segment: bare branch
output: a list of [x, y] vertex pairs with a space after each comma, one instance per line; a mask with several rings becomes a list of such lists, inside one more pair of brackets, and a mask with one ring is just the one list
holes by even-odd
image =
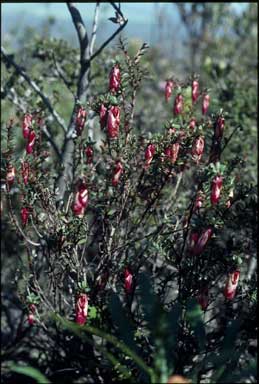
[[56, 59], [54, 52], [52, 52], [52, 56], [55, 67], [56, 70], [59, 76], [62, 80], [67, 88], [74, 98], [74, 94], [70, 86], [69, 82], [66, 78], [63, 70], [60, 66]]
[[103, 51], [103, 50], [116, 36], [117, 35], [124, 29], [128, 22], [127, 18], [122, 25], [104, 42], [94, 54], [90, 57], [90, 61], [91, 61]]
[[89, 57], [91, 57], [93, 53], [93, 50], [96, 38], [96, 33], [98, 24], [99, 12], [99, 8], [100, 4], [98, 1], [96, 4], [94, 18], [92, 30], [91, 41], [90, 39], [89, 53]]
[[86, 54], [88, 43], [88, 36], [85, 25], [80, 13], [77, 8], [76, 9], [75, 3], [67, 3], [67, 6], [71, 15], [75, 28], [77, 32], [80, 45], [81, 60], [81, 64], [85, 61], [87, 60], [87, 52]]
[[24, 69], [19, 66], [13, 59], [10, 55], [8, 55], [3, 47], [1, 47], [1, 52], [6, 62], [7, 62], [14, 67], [17, 73], [24, 78], [34, 91], [39, 95], [49, 111], [59, 126], [61, 126], [64, 131], [66, 131], [66, 125], [62, 118], [59, 115], [54, 109], [49, 99], [41, 90], [38, 86], [28, 75], [24, 70]]

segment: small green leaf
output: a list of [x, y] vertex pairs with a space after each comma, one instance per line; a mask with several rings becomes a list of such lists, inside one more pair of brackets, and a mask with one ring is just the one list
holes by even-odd
[[51, 382], [38, 370], [32, 367], [28, 366], [11, 365], [10, 368], [11, 371], [28, 376], [36, 380], [37, 383], [42, 384], [46, 384]]

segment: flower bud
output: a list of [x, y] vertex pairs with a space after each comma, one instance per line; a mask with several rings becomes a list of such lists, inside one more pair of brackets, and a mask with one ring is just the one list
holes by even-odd
[[180, 144], [177, 142], [176, 142], [169, 147], [165, 149], [165, 155], [171, 162], [173, 165], [176, 162], [178, 155], [180, 147]]
[[31, 114], [25, 114], [23, 119], [22, 126], [23, 132], [23, 136], [25, 139], [28, 138], [30, 130], [32, 129], [32, 120], [33, 118]]
[[197, 80], [194, 80], [192, 84], [192, 100], [194, 104], [197, 100], [199, 96], [199, 84]]
[[29, 176], [30, 172], [30, 167], [29, 163], [25, 161], [26, 162], [22, 162], [21, 167], [21, 171], [24, 184], [27, 185], [28, 183]]
[[119, 181], [120, 175], [122, 174], [123, 170], [123, 166], [121, 162], [119, 161], [117, 161], [115, 166], [112, 180], [112, 184], [113, 186], [117, 186]]
[[221, 140], [221, 139], [223, 135], [224, 130], [225, 120], [224, 118], [220, 116], [220, 118], [219, 116], [216, 122], [215, 129], [215, 139], [217, 140]]
[[149, 144], [146, 149], [145, 154], [145, 163], [144, 168], [147, 169], [150, 165], [152, 161], [155, 151], [156, 148], [154, 144]]
[[9, 164], [7, 168], [6, 179], [7, 185], [8, 183], [9, 188], [13, 185], [15, 177], [15, 168], [11, 165]]
[[171, 96], [173, 89], [174, 85], [173, 81], [169, 80], [167, 82], [166, 80], [165, 91], [165, 99], [167, 103], [168, 101]]
[[192, 148], [192, 152], [191, 152], [193, 160], [198, 164], [198, 163], [201, 159], [204, 149], [205, 141], [204, 143], [204, 138], [201, 136], [199, 136], [194, 142]]
[[174, 115], [177, 116], [177, 115], [182, 113], [183, 109], [183, 96], [180, 94], [178, 94], [175, 99], [174, 108]]
[[79, 294], [76, 300], [76, 323], [80, 325], [84, 325], [86, 323], [88, 312], [88, 297], [86, 294], [82, 293], [80, 294]]
[[116, 64], [112, 69], [110, 73], [109, 86], [109, 90], [112, 92], [118, 92], [120, 85], [121, 79], [120, 70], [118, 64]]
[[126, 293], [130, 294], [132, 290], [133, 276], [129, 269], [126, 268], [124, 274], [124, 285]]
[[235, 297], [237, 287], [240, 275], [240, 271], [238, 270], [237, 270], [232, 273], [229, 274], [228, 277], [225, 287], [224, 291], [224, 295], [226, 299], [231, 300]]
[[104, 129], [106, 125], [107, 121], [107, 108], [102, 104], [100, 108], [99, 117], [100, 115], [100, 123], [101, 129]]
[[198, 191], [194, 205], [194, 211], [198, 209], [199, 210], [202, 206], [202, 205], [204, 198], [201, 191]]
[[94, 152], [92, 147], [91, 146], [87, 146], [85, 150], [85, 154], [87, 159], [87, 164], [91, 164], [93, 161], [93, 154]]
[[108, 134], [109, 138], [113, 139], [117, 137], [119, 133], [120, 117], [120, 108], [117, 106], [112, 106], [109, 110], [108, 115], [107, 126]]
[[29, 307], [29, 311], [27, 319], [29, 324], [29, 325], [33, 325], [35, 322], [35, 316], [36, 308], [35, 304], [30, 304]]
[[27, 224], [29, 216], [29, 212], [30, 213], [28, 208], [24, 207], [21, 210], [21, 215], [22, 225], [25, 227]]
[[36, 139], [36, 135], [34, 131], [32, 130], [29, 132], [28, 139], [26, 147], [26, 150], [27, 154], [31, 154], [33, 151], [33, 150], [35, 143]]
[[203, 231], [196, 242], [193, 248], [193, 254], [196, 255], [200, 255], [203, 251], [204, 250], [207, 243], [211, 237], [213, 232], [211, 228], [208, 228], [204, 230]]
[[75, 216], [83, 217], [85, 212], [85, 210], [88, 204], [88, 191], [86, 186], [84, 182], [80, 182], [82, 183], [78, 186], [78, 191], [76, 192], [75, 197], [74, 203], [72, 207], [73, 212]]
[[210, 101], [210, 96], [207, 94], [205, 94], [203, 98], [202, 107], [202, 113], [204, 116], [207, 112], [209, 107]]
[[195, 129], [196, 125], [196, 119], [195, 118], [191, 118], [190, 122], [189, 123], [189, 127], [191, 130]]
[[167, 384], [191, 384], [190, 380], [189, 380], [186, 378], [180, 375], [172, 375], [172, 376], [168, 378]]
[[222, 189], [223, 180], [222, 176], [215, 176], [212, 182], [211, 195], [211, 202], [213, 205], [217, 204], [220, 198], [221, 189]]
[[205, 311], [207, 309], [208, 305], [208, 300], [209, 298], [208, 293], [208, 289], [207, 287], [203, 289], [202, 289], [199, 294], [197, 298], [197, 300], [199, 304], [200, 305], [202, 310]]
[[77, 111], [76, 120], [76, 130], [77, 136], [79, 136], [81, 135], [85, 125], [87, 114], [85, 108], [81, 107], [79, 107]]

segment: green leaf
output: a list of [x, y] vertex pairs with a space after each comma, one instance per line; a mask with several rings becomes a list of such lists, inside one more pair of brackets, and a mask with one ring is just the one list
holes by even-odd
[[205, 330], [202, 317], [203, 313], [200, 307], [200, 306], [194, 298], [190, 298], [187, 302], [186, 317], [187, 321], [189, 322], [190, 326], [193, 330], [198, 342], [200, 349], [204, 349], [206, 336]]
[[134, 341], [134, 331], [133, 327], [132, 327], [129, 319], [128, 319], [122, 306], [122, 304], [118, 296], [113, 292], [110, 297], [109, 302], [109, 307], [112, 317], [114, 324], [119, 327], [118, 328], [123, 341], [132, 349], [136, 351], [137, 347]]
[[28, 366], [11, 365], [10, 368], [11, 371], [28, 376], [36, 380], [37, 383], [41, 384], [50, 383], [50, 381], [38, 370], [32, 367]]

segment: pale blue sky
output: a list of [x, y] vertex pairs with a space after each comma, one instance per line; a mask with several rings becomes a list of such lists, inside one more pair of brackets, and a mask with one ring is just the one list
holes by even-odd
[[[3, 19], [5, 15], [5, 12], [10, 13], [21, 13], [21, 15], [25, 13], [31, 14], [32, 13], [39, 16], [44, 16], [51, 15], [55, 16], [60, 19], [67, 18], [68, 14], [66, 3], [1, 3]], [[154, 16], [154, 10], [156, 5], [163, 4], [171, 14], [174, 12], [173, 2], [169, 3], [156, 3], [152, 2], [148, 3], [139, 3], [121, 3], [122, 8], [125, 15], [129, 18], [134, 18], [134, 22], [141, 22], [149, 24], [153, 20]], [[94, 8], [96, 3], [77, 3], [78, 8], [86, 18], [91, 18], [93, 14]], [[234, 8], [237, 10], [241, 10], [245, 5], [245, 3], [232, 3]], [[101, 3], [101, 7], [109, 9], [112, 13], [109, 3]]]

